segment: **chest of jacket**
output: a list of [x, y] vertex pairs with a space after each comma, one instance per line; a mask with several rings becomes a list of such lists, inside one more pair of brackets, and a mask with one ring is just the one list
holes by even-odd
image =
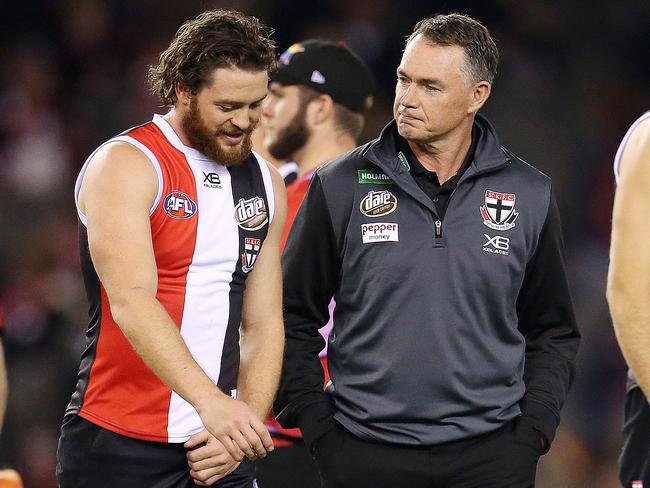
[[[433, 204], [414, 182], [408, 172], [386, 177], [380, 182], [358, 176], [348, 214], [338, 213], [340, 221], [334, 223], [334, 232], [346, 237], [337, 240], [342, 243], [341, 256], [341, 293], [343, 297], [361, 287], [371, 287], [385, 291], [380, 295], [389, 295], [391, 290], [400, 287], [426, 287], [437, 292], [431, 296], [440, 298], [440, 306], [477, 296], [477, 302], [492, 302], [512, 310], [523, 279], [527, 263], [533, 255], [548, 209], [550, 189], [519, 176], [517, 169], [507, 165], [486, 174], [476, 174], [475, 168], [468, 169], [450, 199], [444, 221], [439, 220]], [[382, 173], [375, 167], [367, 166], [370, 174]]]

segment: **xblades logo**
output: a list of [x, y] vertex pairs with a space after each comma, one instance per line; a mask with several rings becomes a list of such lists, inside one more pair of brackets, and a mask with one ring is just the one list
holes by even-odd
[[491, 237], [485, 233], [484, 236], [487, 240], [483, 245], [483, 251], [494, 254], [500, 254], [505, 256], [509, 256], [509, 238], [498, 235]]
[[220, 177], [217, 173], [211, 172], [208, 173], [202, 172], [204, 177], [203, 184], [204, 187], [221, 189], [221, 184]]

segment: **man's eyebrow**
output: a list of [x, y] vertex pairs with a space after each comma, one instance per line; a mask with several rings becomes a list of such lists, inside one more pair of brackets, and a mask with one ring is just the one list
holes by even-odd
[[241, 107], [247, 105], [252, 105], [261, 103], [267, 96], [267, 94], [264, 95], [264, 96], [252, 102], [248, 103], [244, 103], [244, 102], [225, 99], [221, 100], [216, 100], [212, 103], [222, 105], [227, 105], [235, 107]]
[[424, 78], [414, 79], [410, 77], [412, 76], [407, 75], [401, 68], [397, 68], [397, 75], [401, 76], [405, 76], [415, 82], [422, 85], [441, 85], [443, 84], [441, 80], [437, 78]]

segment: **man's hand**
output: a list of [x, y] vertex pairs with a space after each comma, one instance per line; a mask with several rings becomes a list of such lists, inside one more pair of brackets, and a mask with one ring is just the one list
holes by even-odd
[[216, 438], [236, 461], [241, 462], [245, 455], [250, 461], [263, 457], [273, 450], [273, 443], [270, 434], [262, 422], [246, 403], [223, 395], [216, 399], [214, 398], [195, 406], [207, 431]]
[[187, 454], [188, 463], [190, 470], [190, 474], [196, 484], [200, 486], [209, 486], [232, 472], [240, 465], [240, 461], [235, 460], [232, 456], [219, 441], [206, 430], [203, 430], [190, 438], [183, 446], [189, 450]]

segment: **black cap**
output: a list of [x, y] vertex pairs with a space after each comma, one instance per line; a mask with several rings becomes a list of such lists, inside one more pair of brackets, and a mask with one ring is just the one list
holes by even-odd
[[304, 85], [317, 91], [331, 96], [333, 100], [354, 112], [360, 113], [369, 107], [368, 97], [372, 95], [374, 90], [374, 78], [368, 66], [361, 58], [346, 47], [344, 43], [324, 40], [311, 39], [292, 45], [281, 55], [275, 69], [270, 73], [270, 79], [283, 85]]

